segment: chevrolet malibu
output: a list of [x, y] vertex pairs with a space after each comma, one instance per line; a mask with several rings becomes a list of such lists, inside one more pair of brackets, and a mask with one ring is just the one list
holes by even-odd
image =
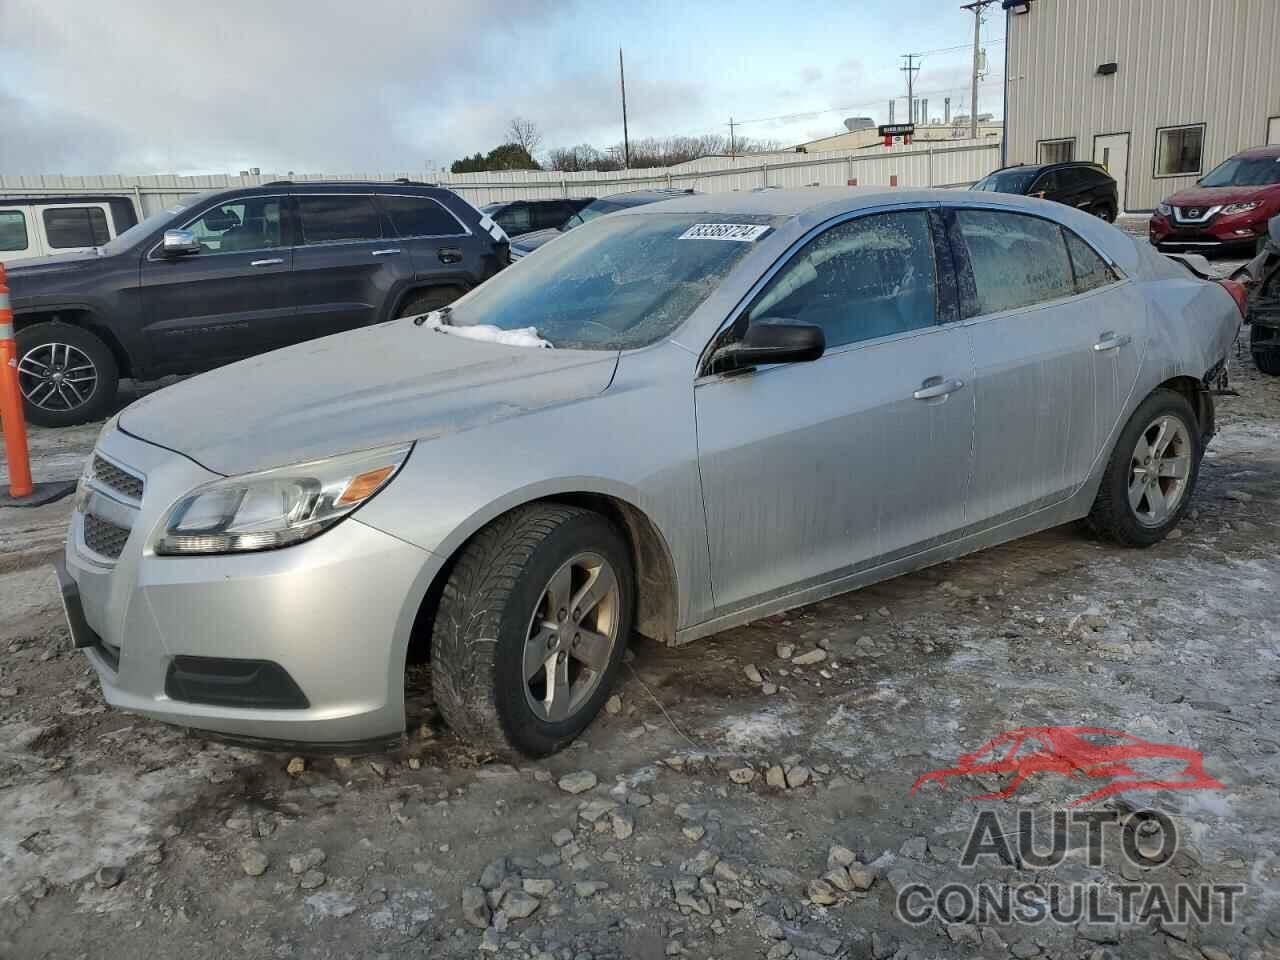
[[564, 235], [446, 308], [258, 356], [152, 394], [106, 424], [82, 479], [59, 572], [71, 633], [100, 676], [107, 701], [122, 709], [236, 738], [347, 748], [396, 740], [405, 731], [406, 664], [429, 660], [434, 697], [453, 730], [484, 746], [548, 755], [580, 733], [608, 696], [633, 632], [673, 645], [1079, 518], [1118, 544], [1141, 547], [1161, 541], [1187, 509], [1214, 420], [1212, 392], [1242, 318], [1233, 284], [1206, 281], [1094, 217], [1034, 198], [941, 191], [810, 189], [679, 198], [602, 217]]

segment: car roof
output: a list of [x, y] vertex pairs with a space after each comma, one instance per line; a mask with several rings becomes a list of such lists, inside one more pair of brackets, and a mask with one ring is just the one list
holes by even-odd
[[829, 208], [838, 212], [893, 203], [925, 203], [957, 199], [959, 191], [938, 189], [930, 190], [867, 186], [863, 187], [839, 187], [776, 189], [760, 191], [686, 195], [662, 201], [639, 209], [618, 211], [618, 215], [640, 215], [657, 212], [670, 213], [709, 213], [778, 216], [796, 216]]
[[1235, 159], [1239, 158], [1250, 159], [1280, 157], [1280, 144], [1275, 144], [1248, 148], [1233, 155], [1230, 159]]
[[7, 195], [0, 196], [0, 206], [27, 205], [47, 205], [73, 203], [98, 202], [105, 203], [122, 201], [127, 202], [132, 202], [131, 197], [121, 194], [87, 194], [74, 194], [31, 196]]
[[1031, 172], [1040, 172], [1051, 169], [1078, 167], [1082, 167], [1106, 171], [1101, 164], [1093, 161], [1076, 160], [1048, 163], [1014, 163], [991, 172], [1000, 173], [1017, 170]]

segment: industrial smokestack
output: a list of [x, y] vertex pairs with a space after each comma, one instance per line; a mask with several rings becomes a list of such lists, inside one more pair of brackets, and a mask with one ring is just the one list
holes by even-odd
[[889, 124], [893, 124], [895, 120], [895, 109], [896, 101], [891, 99], [889, 103], [888, 120]]
[[923, 125], [928, 123], [928, 101], [926, 97], [921, 100], [920, 121]]
[[947, 96], [944, 100], [944, 123], [950, 124], [951, 114], [951, 98]]

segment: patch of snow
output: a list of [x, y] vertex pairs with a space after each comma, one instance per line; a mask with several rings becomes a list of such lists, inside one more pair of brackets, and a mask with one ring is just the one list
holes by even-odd
[[358, 906], [352, 895], [335, 891], [321, 891], [307, 897], [303, 900], [306, 913], [305, 919], [308, 925], [327, 918], [344, 918], [355, 912]]
[[538, 336], [537, 329], [533, 326], [511, 330], [505, 330], [493, 325], [471, 325], [457, 326], [445, 322], [436, 311], [425, 315], [422, 325], [429, 329], [468, 339], [514, 346], [552, 349], [552, 344]]
[[731, 719], [724, 731], [724, 737], [727, 743], [736, 748], [757, 748], [764, 743], [781, 740], [795, 732], [793, 726], [785, 722], [775, 711], [758, 711], [749, 715]]

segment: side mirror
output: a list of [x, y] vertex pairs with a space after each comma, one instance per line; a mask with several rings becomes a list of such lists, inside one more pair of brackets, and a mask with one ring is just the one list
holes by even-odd
[[183, 229], [171, 229], [164, 232], [161, 248], [162, 255], [168, 257], [174, 257], [198, 253], [202, 247], [192, 231]]
[[727, 345], [716, 351], [712, 359], [712, 369], [717, 372], [749, 368], [759, 365], [813, 361], [821, 357], [825, 350], [825, 334], [822, 328], [815, 324], [782, 318], [765, 318], [751, 321], [741, 339]]

